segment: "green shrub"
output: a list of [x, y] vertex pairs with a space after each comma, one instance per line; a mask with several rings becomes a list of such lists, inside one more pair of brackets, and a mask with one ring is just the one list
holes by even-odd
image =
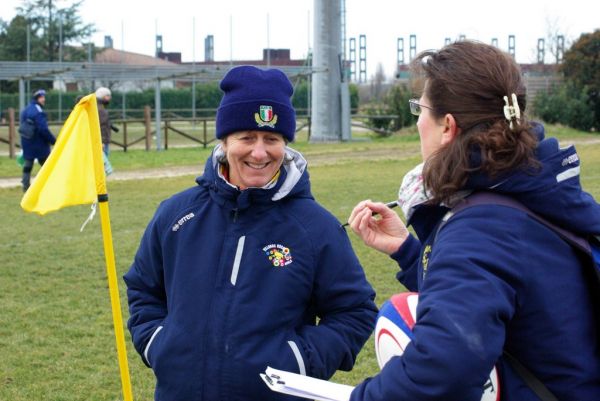
[[390, 88], [383, 98], [383, 102], [375, 102], [364, 105], [361, 110], [361, 114], [365, 114], [369, 116], [367, 123], [368, 126], [379, 130], [383, 130], [387, 132], [375, 132], [380, 136], [389, 136], [393, 132], [414, 124], [416, 120], [414, 116], [410, 113], [410, 109], [408, 104], [409, 100], [413, 95], [406, 85], [402, 84], [396, 84]]
[[397, 117], [393, 121], [391, 128], [395, 131], [408, 126], [412, 126], [416, 121], [415, 117], [411, 114], [409, 106], [409, 101], [414, 95], [405, 84], [397, 84], [392, 86], [386, 95], [385, 101], [388, 106], [391, 113]]
[[361, 107], [360, 113], [369, 116], [366, 122], [366, 125], [377, 130], [375, 132], [377, 136], [386, 137], [392, 134], [390, 127], [392, 126], [393, 119], [389, 117], [389, 107], [384, 103], [368, 103]]
[[589, 96], [586, 89], [581, 90], [571, 83], [568, 82], [553, 88], [548, 92], [541, 92], [536, 95], [533, 106], [535, 114], [548, 123], [558, 123], [582, 130], [587, 131], [591, 131], [595, 124], [595, 114], [592, 106], [589, 102]]

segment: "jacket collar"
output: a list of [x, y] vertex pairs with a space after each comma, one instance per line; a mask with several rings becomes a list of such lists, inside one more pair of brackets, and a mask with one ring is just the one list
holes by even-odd
[[208, 187], [211, 196], [218, 204], [242, 211], [252, 205], [271, 205], [275, 202], [290, 196], [312, 197], [306, 169], [307, 163], [303, 156], [293, 149], [286, 147], [285, 160], [279, 172], [279, 176], [275, 182], [261, 188], [250, 188], [242, 190], [227, 182], [219, 171], [220, 164], [225, 154], [220, 143], [215, 148], [206, 163], [203, 175], [196, 180], [198, 184]]

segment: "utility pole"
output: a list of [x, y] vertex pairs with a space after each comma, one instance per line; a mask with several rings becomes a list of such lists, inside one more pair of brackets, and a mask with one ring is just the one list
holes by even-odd
[[341, 114], [341, 86], [343, 78], [342, 64], [341, 33], [340, 17], [341, 13], [341, 5], [340, 0], [314, 0], [314, 43], [312, 80], [313, 84], [311, 117], [312, 125], [310, 142], [322, 142], [339, 141], [342, 137]]

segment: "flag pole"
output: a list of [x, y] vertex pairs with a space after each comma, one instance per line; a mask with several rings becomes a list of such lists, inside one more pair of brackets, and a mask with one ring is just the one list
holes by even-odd
[[124, 334], [117, 278], [109, 213], [108, 198], [108, 194], [101, 194], [97, 196], [100, 213], [103, 240], [106, 265], [113, 320], [116, 342], [120, 372], [124, 401], [133, 401]]
[[115, 263], [114, 251], [110, 221], [108, 202], [108, 193], [106, 185], [106, 177], [104, 169], [101, 138], [96, 98], [93, 94], [89, 103], [93, 117], [90, 122], [91, 137], [93, 142], [92, 146], [93, 166], [96, 184], [96, 191], [101, 223], [106, 267], [115, 336], [123, 395], [124, 401], [133, 401], [126, 348], [124, 337], [123, 324]]
[[106, 185], [106, 177], [104, 169], [103, 154], [96, 98], [93, 94], [88, 104], [89, 104], [93, 117], [90, 122], [90, 128], [92, 140], [92, 144], [93, 166], [96, 184], [96, 191], [101, 223], [106, 267], [115, 336], [120, 374], [124, 401], [133, 401], [132, 391], [130, 379], [123, 327], [123, 323], [115, 262], [113, 243], [109, 212], [108, 199], [108, 193]]

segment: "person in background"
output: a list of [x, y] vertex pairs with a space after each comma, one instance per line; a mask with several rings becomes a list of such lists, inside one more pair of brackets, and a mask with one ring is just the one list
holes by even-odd
[[98, 111], [103, 149], [104, 154], [108, 157], [109, 153], [109, 147], [111, 139], [111, 130], [113, 127], [111, 124], [109, 114], [106, 108], [107, 108], [111, 100], [111, 92], [109, 88], [103, 87], [99, 87], [95, 93], [97, 99], [98, 107]]
[[[348, 217], [351, 228], [369, 246], [391, 256], [402, 268], [397, 277], [409, 290], [420, 292], [413, 337], [401, 356], [392, 357], [379, 374], [355, 387], [350, 401], [429, 400], [480, 401], [490, 371], [497, 366], [502, 401], [564, 400], [595, 401], [600, 399], [600, 333], [598, 284], [589, 260], [554, 231], [524, 210], [498, 203], [480, 203], [453, 213], [484, 190], [483, 196], [511, 199], [566, 230], [591, 238], [600, 234], [600, 207], [590, 194], [583, 191], [579, 181], [580, 160], [573, 146], [561, 148], [555, 138], [545, 138], [543, 126], [528, 122], [525, 114], [526, 92], [520, 69], [511, 56], [490, 45], [464, 40], [435, 51], [422, 52], [412, 63], [412, 70], [421, 81], [421, 98], [410, 100], [411, 113], [417, 115], [423, 163], [407, 174], [399, 191], [399, 202], [418, 238], [411, 235], [398, 215], [381, 203], [361, 201]], [[542, 386], [550, 397], [539, 398]], [[520, 373], [523, 366], [530, 376]]]
[[130, 315], [128, 325], [135, 347], [145, 364], [153, 370], [157, 380], [155, 400], [292, 400], [296, 398], [271, 391], [259, 376], [268, 366], [328, 380], [337, 370], [351, 370], [357, 355], [374, 328], [377, 309], [373, 301], [375, 296], [353, 251], [347, 234], [337, 219], [316, 202], [311, 193], [306, 159], [298, 152], [287, 146], [295, 137], [296, 114], [291, 102], [293, 87], [284, 72], [274, 69], [262, 70], [248, 65], [230, 69], [219, 85], [224, 93], [216, 118], [216, 136], [220, 141], [206, 162], [203, 175], [196, 180], [198, 185], [163, 201], [146, 230], [132, 265], [125, 277]]
[[44, 89], [39, 89], [34, 92], [30, 103], [20, 114], [20, 119], [19, 132], [21, 140], [22, 156], [24, 160], [22, 172], [22, 185], [24, 193], [30, 187], [31, 175], [35, 159], [37, 159], [41, 167], [44, 164], [51, 151], [51, 145], [54, 145], [56, 141], [55, 137], [48, 128], [47, 117], [44, 110], [46, 99], [46, 93]]

